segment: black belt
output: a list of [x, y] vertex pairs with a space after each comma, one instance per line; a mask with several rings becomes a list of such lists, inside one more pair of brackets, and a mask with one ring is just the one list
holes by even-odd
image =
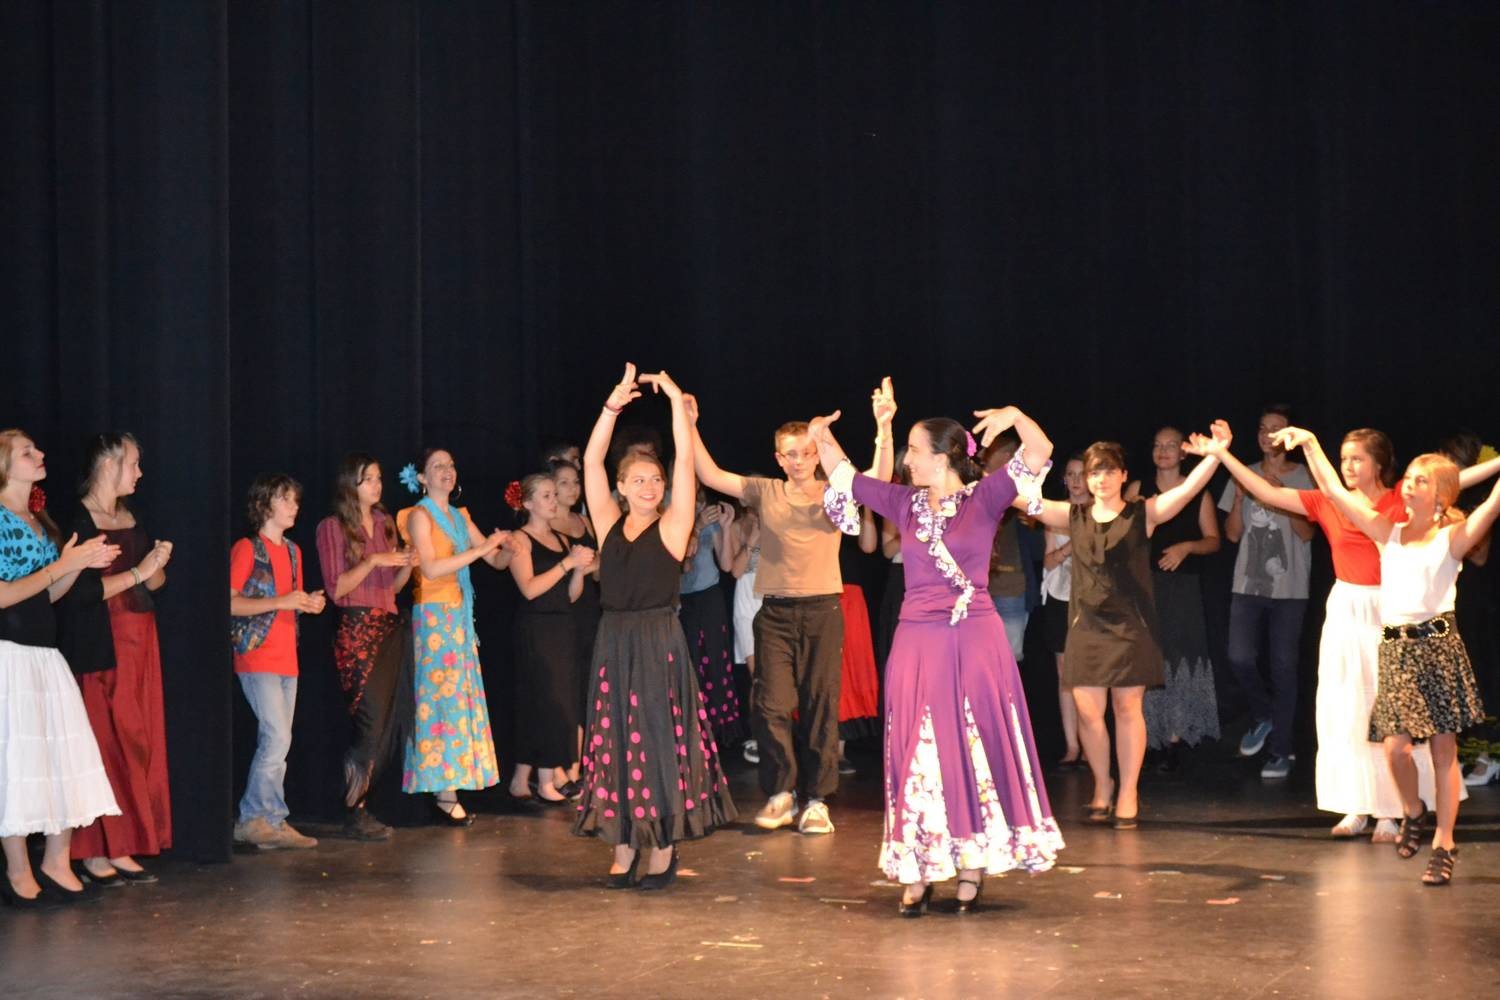
[[1383, 626], [1383, 641], [1389, 642], [1404, 639], [1418, 639], [1447, 636], [1453, 629], [1447, 617], [1440, 616], [1417, 624]]
[[767, 595], [762, 598], [763, 603], [778, 604], [799, 604], [840, 599], [841, 594], [835, 593], [831, 594], [798, 596], [787, 596]]

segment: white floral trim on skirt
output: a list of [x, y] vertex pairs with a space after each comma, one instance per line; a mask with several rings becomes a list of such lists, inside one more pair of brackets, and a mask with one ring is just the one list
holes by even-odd
[[62, 654], [55, 648], [28, 646], [0, 640], [0, 836], [53, 835], [68, 829], [87, 826], [101, 815], [120, 815], [77, 684]]
[[[887, 877], [902, 883], [933, 882], [954, 878], [960, 870], [980, 870], [993, 875], [1017, 869], [1038, 872], [1052, 868], [1064, 843], [1054, 819], [1048, 817], [1036, 826], [1011, 827], [1004, 814], [968, 699], [964, 699], [965, 739], [978, 789], [982, 828], [971, 837], [957, 838], [950, 835], [937, 745], [929, 708], [923, 712], [916, 749], [904, 782], [904, 805], [898, 818], [895, 814], [894, 781], [887, 782], [888, 796], [880, 866]], [[1024, 775], [1033, 814], [1041, 815], [1040, 801], [1028, 766]], [[1018, 744], [1016, 752], [1024, 767], [1029, 758], [1025, 745]], [[1011, 732], [1019, 732], [1019, 720], [1012, 711]]]

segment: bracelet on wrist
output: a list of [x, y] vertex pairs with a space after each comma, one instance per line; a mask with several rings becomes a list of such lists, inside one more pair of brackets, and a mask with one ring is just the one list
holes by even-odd
[[131, 567], [130, 571], [133, 581], [133, 585], [138, 586], [142, 583], [142, 575], [137, 567]]

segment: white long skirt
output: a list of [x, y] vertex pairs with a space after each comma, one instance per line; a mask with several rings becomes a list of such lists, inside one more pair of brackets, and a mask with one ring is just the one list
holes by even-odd
[[[1316, 727], [1318, 746], [1315, 769], [1315, 783], [1318, 809], [1332, 813], [1368, 815], [1380, 818], [1400, 818], [1404, 810], [1381, 743], [1368, 741], [1370, 715], [1375, 701], [1378, 679], [1378, 648], [1381, 637], [1378, 586], [1362, 586], [1336, 580], [1326, 601], [1326, 617], [1321, 635], [1316, 702]], [[1413, 758], [1418, 770], [1420, 796], [1430, 809], [1436, 801], [1430, 748], [1425, 742], [1414, 748]]]
[[71, 828], [88, 826], [101, 815], [120, 815], [77, 684], [62, 654], [55, 648], [28, 646], [0, 640], [0, 836], [52, 835]]
[[762, 604], [762, 599], [756, 596], [754, 590], [757, 570], [751, 569], [745, 573], [737, 580], [733, 599], [734, 663], [747, 663], [747, 657], [754, 654], [753, 621]]

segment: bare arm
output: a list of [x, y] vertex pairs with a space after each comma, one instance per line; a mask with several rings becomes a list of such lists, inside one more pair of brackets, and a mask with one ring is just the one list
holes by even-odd
[[1044, 499], [1041, 512], [1036, 515], [1036, 519], [1046, 526], [1061, 531], [1066, 532], [1068, 528], [1071, 508], [1073, 505], [1068, 502]]
[[1053, 569], [1065, 562], [1071, 555], [1071, 539], [1062, 545], [1055, 548], [1049, 548], [1044, 552], [1043, 565], [1045, 569]]
[[118, 557], [119, 547], [108, 543], [102, 534], [80, 544], [75, 532], [64, 545], [57, 560], [28, 575], [12, 581], [0, 581], [0, 608], [9, 607], [31, 598], [46, 590], [50, 601], [55, 603], [71, 588], [82, 569], [104, 569]]
[[[872, 394], [872, 410], [876, 425], [875, 450], [871, 466], [866, 474], [883, 482], [890, 482], [894, 468], [894, 443], [892, 424], [897, 409], [891, 380], [888, 375]], [[860, 544], [862, 551], [873, 552], [874, 547], [866, 548], [862, 531]]]
[[611, 491], [605, 463], [609, 445], [619, 413], [633, 400], [639, 397], [635, 365], [627, 362], [621, 382], [614, 386], [599, 415], [586, 445], [583, 457], [583, 471], [586, 501], [595, 536], [601, 546], [605, 537], [621, 515]]
[[1272, 438], [1273, 442], [1288, 450], [1297, 447], [1302, 447], [1310, 469], [1318, 469], [1324, 474], [1314, 473], [1322, 491], [1346, 516], [1360, 530], [1377, 543], [1384, 544], [1389, 538], [1394, 526], [1392, 522], [1369, 507], [1356, 494], [1345, 487], [1336, 473], [1331, 475], [1332, 467], [1314, 435], [1305, 429], [1288, 427], [1277, 432]]
[[506, 570], [515, 553], [515, 547], [506, 543], [513, 533], [497, 529], [486, 538], [471, 521], [465, 518], [468, 528], [468, 535], [471, 547], [490, 548], [481, 557], [485, 563], [498, 571]]
[[1036, 422], [1013, 405], [996, 409], [974, 411], [974, 415], [981, 418], [972, 430], [980, 437], [980, 447], [988, 446], [1002, 431], [1013, 427], [1022, 442], [1025, 463], [1033, 474], [1040, 475], [1050, 459], [1054, 445]]
[[[466, 551], [442, 558], [437, 557], [433, 539], [434, 523], [426, 510], [419, 507], [411, 512], [407, 522], [407, 527], [423, 573], [430, 580], [450, 575], [486, 556], [504, 540], [498, 532], [486, 539], [481, 536], [479, 544], [473, 545]], [[471, 532], [477, 531], [470, 524]]]
[[[579, 555], [580, 551], [590, 553], [584, 546], [573, 546], [557, 564], [539, 574], [533, 571], [532, 550], [535, 543], [529, 534], [523, 531], [509, 561], [509, 569], [523, 597], [528, 600], [534, 600], [544, 595], [572, 574], [577, 577], [576, 586], [580, 595], [582, 590], [582, 577], [572, 573], [578, 567], [587, 565], [591, 560], [591, 555]], [[575, 581], [569, 581], [570, 600], [577, 600], [572, 593]]]
[[1460, 470], [1460, 490], [1467, 489], [1495, 475], [1500, 472], [1500, 457], [1491, 459]]
[[1500, 512], [1500, 480], [1497, 481], [1488, 497], [1462, 522], [1457, 525], [1450, 534], [1450, 552], [1454, 558], [1460, 560], [1478, 543], [1485, 538]]
[[[1192, 435], [1183, 446], [1188, 453], [1202, 455], [1203, 459], [1179, 484], [1145, 501], [1148, 534], [1154, 531], [1155, 527], [1175, 517], [1206, 485], [1218, 467], [1218, 455], [1206, 449], [1208, 440], [1201, 435]], [[1220, 448], [1227, 449], [1228, 440], [1224, 440]]]
[[[671, 403], [674, 453], [672, 496], [667, 509], [661, 516], [660, 532], [664, 546], [679, 561], [684, 558], [696, 518], [695, 506], [696, 484], [694, 477], [695, 459], [693, 443], [696, 437], [690, 420], [682, 391], [666, 372], [662, 371], [654, 375], [641, 376], [640, 381], [652, 385], [654, 390], [666, 394]], [[743, 484], [742, 477], [735, 477]]]
[[881, 553], [887, 559], [893, 559], [901, 550], [901, 541], [899, 529], [895, 523], [886, 518], [880, 518], [880, 541]]
[[697, 429], [698, 407], [696, 397], [684, 393], [684, 402], [691, 431], [691, 446], [684, 450], [691, 456], [698, 481], [708, 488], [736, 499], [742, 499], [746, 477], [721, 469], [710, 455]]
[[866, 506], [861, 512], [861, 527], [858, 544], [861, 551], [868, 554], [873, 554], [879, 546], [879, 540], [874, 513]]
[[[1227, 447], [1217, 452], [1217, 457], [1241, 489], [1252, 497], [1264, 507], [1277, 509], [1299, 515], [1305, 514], [1305, 510], [1297, 491], [1289, 487], [1273, 485], [1233, 455]], [[1215, 432], [1221, 427], [1228, 434], [1228, 425], [1223, 421], [1214, 421]], [[1321, 487], [1321, 479], [1310, 461], [1309, 470]], [[1232, 514], [1238, 513], [1238, 503], [1236, 505]]]

